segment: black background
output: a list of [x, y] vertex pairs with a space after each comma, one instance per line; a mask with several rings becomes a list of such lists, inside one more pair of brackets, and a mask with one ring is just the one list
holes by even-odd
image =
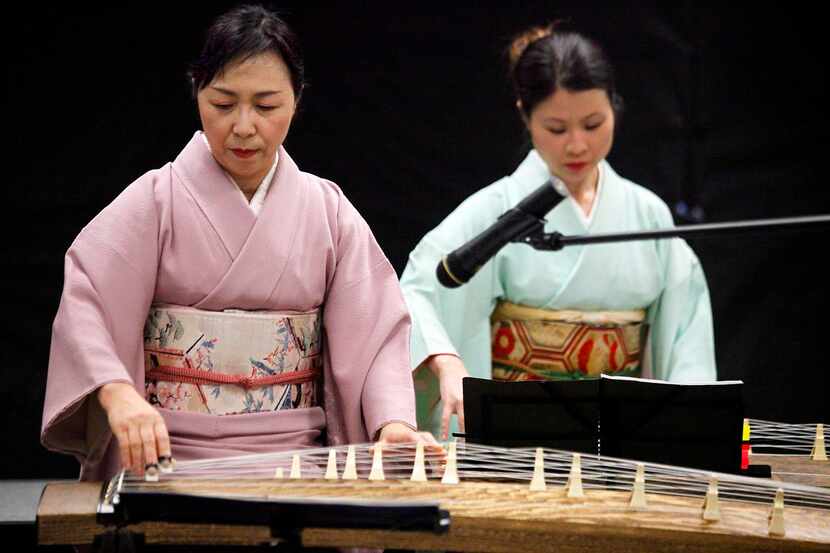
[[[672, 207], [684, 201], [698, 217], [689, 220], [676, 212], [678, 224], [830, 213], [824, 170], [828, 137], [825, 26], [804, 3], [752, 9], [681, 2], [665, 7], [647, 3], [611, 4], [584, 2], [524, 3], [515, 8], [470, 8], [449, 3], [394, 12], [388, 4], [284, 4], [284, 16], [302, 38], [310, 84], [285, 146], [302, 169], [336, 181], [368, 221], [399, 274], [416, 242], [468, 194], [513, 171], [529, 145], [511, 98], [503, 53], [512, 35], [528, 26], [564, 16], [604, 45], [616, 67], [620, 89], [627, 107], [609, 160], [619, 173], [653, 190]], [[78, 473], [74, 459], [47, 452], [38, 441], [51, 328], [62, 288], [63, 253], [82, 227], [136, 177], [173, 159], [199, 126], [183, 74], [200, 47], [203, 30], [231, 4], [199, 4], [198, 12], [176, 13], [170, 3], [115, 10], [32, 8], [9, 14], [5, 26], [7, 73], [5, 114], [6, 222], [1, 404], [6, 444], [0, 463], [1, 478], [72, 477]], [[826, 421], [830, 345], [826, 265], [828, 228], [819, 231], [690, 240], [705, 268], [712, 297], [720, 379], [744, 379], [748, 416], [791, 422]]]

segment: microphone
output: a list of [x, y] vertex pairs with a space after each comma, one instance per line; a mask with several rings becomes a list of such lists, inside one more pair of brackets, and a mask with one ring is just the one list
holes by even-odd
[[468, 242], [442, 258], [436, 269], [436, 277], [444, 287], [453, 288], [463, 285], [492, 257], [505, 245], [526, 236], [535, 228], [544, 224], [544, 216], [564, 198], [554, 188], [552, 181], [548, 181], [522, 200], [513, 208], [505, 212], [488, 228]]

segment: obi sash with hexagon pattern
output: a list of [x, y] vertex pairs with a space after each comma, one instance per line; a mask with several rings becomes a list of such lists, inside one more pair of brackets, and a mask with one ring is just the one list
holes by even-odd
[[147, 400], [158, 407], [166, 409], [223, 415], [313, 407], [319, 404], [319, 387], [322, 371], [321, 319], [319, 310], [303, 313], [226, 311], [217, 312], [177, 306], [158, 305], [151, 307], [144, 329], [145, 389]]
[[567, 310], [548, 310], [501, 302], [491, 315], [492, 379], [509, 381], [595, 378], [602, 374], [625, 376], [641, 376], [641, 355], [647, 333], [647, 326], [644, 322], [645, 314], [644, 310], [590, 312]]

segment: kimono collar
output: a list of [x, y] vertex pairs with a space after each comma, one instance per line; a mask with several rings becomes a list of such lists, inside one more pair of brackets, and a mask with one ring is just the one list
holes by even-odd
[[[229, 179], [236, 185], [246, 202], [248, 202], [251, 209], [254, 213], [258, 215], [261, 209], [270, 186], [279, 160], [279, 150], [275, 154], [275, 159], [269, 171], [259, 184], [249, 203], [240, 187], [233, 179], [230, 174], [223, 170]], [[202, 131], [201, 137], [210, 152], [210, 146], [205, 134]]]
[[296, 248], [296, 238], [308, 215], [309, 192], [308, 179], [299, 169], [284, 149], [280, 147], [278, 164], [259, 218], [255, 215], [236, 186], [229, 180], [197, 132], [172, 165], [173, 175], [179, 179], [173, 186], [181, 186], [193, 200], [193, 210], [200, 210], [223, 244], [228, 254], [230, 263], [225, 273], [213, 289], [193, 306], [200, 309], [219, 310], [230, 307], [249, 310], [262, 309], [264, 299], [270, 298]]
[[[201, 136], [201, 131], [197, 131], [173, 163], [172, 168], [220, 237], [231, 258], [236, 258], [249, 237], [257, 218], [244, 196], [215, 159]], [[275, 196], [294, 196], [297, 192], [296, 187], [299, 170], [281, 146], [278, 152], [279, 161], [270, 182], [285, 180], [287, 184], [277, 188], [288, 188], [280, 191], [274, 190], [266, 196], [263, 210], [267, 211], [267, 206]]]
[[[526, 190], [525, 194], [529, 193], [548, 180], [552, 181], [555, 189], [569, 200], [562, 203], [554, 209], [560, 210], [564, 209], [571, 212], [567, 219], [573, 221], [574, 227], [568, 230], [575, 232], [586, 230], [593, 225], [595, 219], [610, 192], [608, 187], [618, 178], [606, 160], [602, 160], [598, 165], [599, 173], [598, 187], [590, 215], [586, 216], [584, 212], [572, 197], [562, 181], [551, 174], [547, 165], [536, 150], [531, 150], [527, 156], [512, 174], [513, 179], [519, 182]], [[566, 207], [569, 203], [570, 207]]]
[[597, 206], [602, 193], [606, 173], [603, 161], [597, 165], [598, 171], [598, 178], [596, 191], [589, 213], [586, 215], [581, 206], [573, 198], [564, 182], [556, 176], [551, 175], [551, 179], [554, 187], [561, 195], [569, 199], [568, 203], [573, 207], [576, 215], [582, 222], [586, 228], [589, 227], [597, 210]]

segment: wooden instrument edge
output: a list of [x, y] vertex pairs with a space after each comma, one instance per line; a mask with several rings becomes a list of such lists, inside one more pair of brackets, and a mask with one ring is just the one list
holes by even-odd
[[[307, 528], [301, 531], [302, 545], [310, 547], [365, 547], [454, 550], [459, 551], [504, 552], [520, 550], [537, 551], [584, 552], [602, 550], [625, 552], [643, 551], [643, 543], [649, 543], [649, 551], [669, 553], [681, 549], [687, 552], [721, 551], [726, 552], [827, 551], [828, 543], [703, 531], [680, 527], [676, 529], [656, 528], [640, 524], [621, 524], [619, 520], [610, 520], [603, 524], [561, 521], [545, 524], [532, 520], [454, 516], [449, 533], [444, 535], [416, 532]], [[38, 540], [41, 545], [88, 544], [109, 528], [97, 522], [96, 515], [101, 483], [50, 483], [44, 491], [38, 512]], [[214, 524], [186, 524], [159, 522], [145, 522], [128, 526], [132, 531], [143, 534], [147, 544], [216, 545], [254, 545], [275, 543], [267, 526], [249, 526]]]

